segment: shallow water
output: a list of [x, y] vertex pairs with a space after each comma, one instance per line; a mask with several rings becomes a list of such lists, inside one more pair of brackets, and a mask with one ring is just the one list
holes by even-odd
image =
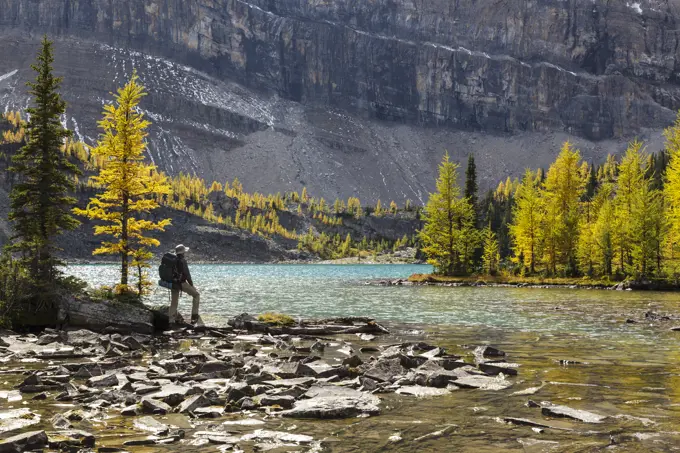
[[[365, 280], [403, 277], [428, 270], [424, 266], [230, 266], [204, 265], [191, 268], [202, 296], [202, 313], [207, 323], [222, 324], [228, 316], [243, 312], [277, 311], [306, 316], [369, 315], [385, 323], [393, 333], [379, 342], [422, 340], [446, 346], [451, 353], [460, 353], [470, 360], [472, 346], [489, 343], [507, 352], [509, 361], [521, 364], [512, 388], [497, 392], [461, 390], [439, 397], [423, 399], [396, 395], [384, 395], [383, 415], [373, 418], [332, 421], [270, 420], [268, 428], [312, 435], [324, 440], [330, 451], [345, 452], [400, 451], [548, 452], [600, 451], [608, 447], [614, 451], [680, 451], [680, 332], [670, 332], [668, 323], [625, 323], [627, 317], [643, 321], [646, 310], [677, 314], [680, 294], [589, 290], [487, 288], [392, 287], [366, 286]], [[524, 406], [528, 399], [562, 404], [608, 416], [602, 425], [545, 418], [540, 410]], [[71, 266], [68, 271], [94, 284], [109, 283], [116, 270], [110, 266]], [[529, 427], [504, 424], [497, 419], [506, 416], [528, 418], [554, 427], [538, 434]], [[415, 441], [419, 437], [450, 425], [454, 425], [446, 436], [437, 439]], [[214, 446], [197, 448], [176, 445], [167, 447], [172, 451], [216, 451]], [[512, 394], [533, 387], [542, 387], [533, 395]], [[153, 300], [161, 303], [167, 295], [158, 291]], [[392, 442], [387, 439], [396, 433], [404, 440]], [[190, 308], [189, 298], [182, 299], [185, 313]], [[582, 363], [564, 366], [559, 360]], [[347, 340], [363, 345], [355, 337]]]

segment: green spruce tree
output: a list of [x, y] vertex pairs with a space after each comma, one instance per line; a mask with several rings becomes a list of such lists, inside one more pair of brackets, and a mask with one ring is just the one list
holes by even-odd
[[448, 152], [444, 158], [439, 168], [439, 177], [436, 182], [436, 192], [431, 194], [423, 213], [424, 227], [419, 233], [423, 246], [423, 251], [428, 257], [428, 262], [434, 265], [438, 272], [447, 275], [457, 275], [466, 274], [471, 266], [472, 256], [479, 243], [479, 235], [474, 224], [474, 211], [467, 198], [460, 196], [460, 188], [457, 181], [458, 177], [458, 164], [450, 162]]
[[476, 169], [475, 159], [473, 154], [469, 154], [468, 159], [466, 171], [465, 196], [470, 204], [473, 208], [475, 212], [475, 220], [477, 220], [478, 192], [478, 187]]
[[64, 231], [76, 228], [80, 224], [71, 214], [71, 209], [76, 200], [68, 194], [74, 190], [74, 175], [80, 174], [78, 168], [68, 160], [62, 149], [65, 141], [72, 134], [61, 125], [60, 118], [65, 112], [66, 106], [58, 91], [62, 79], [53, 75], [53, 43], [44, 37], [36, 62], [32, 67], [36, 73], [36, 81], [27, 83], [35, 106], [27, 109], [30, 119], [26, 125], [26, 143], [14, 157], [10, 170], [17, 175], [18, 183], [12, 187], [9, 220], [13, 222], [15, 233], [10, 250], [20, 253], [36, 288], [36, 294], [47, 295], [53, 288], [59, 273], [57, 269], [59, 262], [55, 255], [57, 251], [54, 239]]

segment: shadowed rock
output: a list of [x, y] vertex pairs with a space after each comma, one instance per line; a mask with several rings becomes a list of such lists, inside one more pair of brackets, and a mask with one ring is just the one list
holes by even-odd
[[13, 436], [1, 441], [0, 442], [0, 453], [19, 453], [21, 452], [44, 448], [48, 443], [48, 438], [45, 431], [32, 431]]

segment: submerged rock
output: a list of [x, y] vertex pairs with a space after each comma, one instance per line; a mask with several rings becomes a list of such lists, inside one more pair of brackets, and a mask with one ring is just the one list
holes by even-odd
[[479, 357], [485, 358], [492, 357], [503, 357], [506, 355], [504, 351], [498, 349], [490, 346], [481, 346], [475, 349], [474, 354]]
[[513, 425], [533, 427], [540, 428], [551, 428], [550, 426], [529, 419], [512, 417], [501, 417], [501, 420], [505, 423], [513, 424]]
[[61, 450], [65, 450], [82, 447], [87, 448], [91, 448], [95, 446], [96, 440], [95, 436], [88, 432], [80, 430], [63, 430], [58, 432], [47, 433], [48, 437], [48, 443], [50, 447]]
[[558, 405], [554, 405], [551, 403], [542, 402], [541, 405], [541, 411], [543, 415], [560, 418], [567, 418], [588, 423], [601, 423], [608, 417], [586, 411], [574, 409], [566, 406]]
[[496, 391], [505, 389], [511, 387], [512, 383], [502, 378], [502, 376], [496, 377], [491, 377], [479, 375], [469, 375], [467, 376], [460, 377], [455, 381], [455, 385], [462, 388], [469, 388], [485, 390], [491, 390]]

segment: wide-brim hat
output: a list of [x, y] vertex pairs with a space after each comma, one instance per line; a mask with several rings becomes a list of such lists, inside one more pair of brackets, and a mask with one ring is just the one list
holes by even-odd
[[183, 254], [187, 253], [190, 249], [191, 248], [186, 247], [182, 244], [180, 244], [176, 246], [175, 251], [176, 254]]

